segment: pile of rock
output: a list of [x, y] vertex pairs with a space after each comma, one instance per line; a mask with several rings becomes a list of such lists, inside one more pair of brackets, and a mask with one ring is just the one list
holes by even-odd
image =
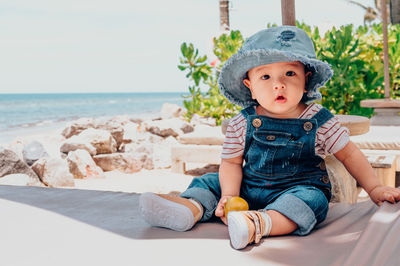
[[74, 186], [74, 179], [91, 178], [103, 178], [105, 171], [118, 170], [127, 173], [137, 172], [142, 169], [167, 168], [171, 167], [171, 146], [177, 144], [179, 136], [194, 131], [196, 124], [216, 124], [211, 120], [203, 120], [197, 116], [194, 123], [188, 123], [182, 119], [183, 109], [177, 105], [165, 103], [161, 109], [160, 117], [148, 120], [134, 119], [127, 116], [120, 116], [111, 118], [82, 118], [68, 124], [62, 132], [60, 140], [57, 144], [57, 152], [50, 152], [45, 147], [45, 142], [36, 140], [26, 143], [18, 141], [0, 149], [0, 184], [18, 184], [53, 187]]

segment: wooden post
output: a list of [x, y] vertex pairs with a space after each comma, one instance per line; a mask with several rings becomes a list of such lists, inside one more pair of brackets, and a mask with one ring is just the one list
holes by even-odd
[[383, 37], [383, 47], [384, 59], [383, 57], [384, 65], [384, 81], [385, 99], [389, 99], [390, 97], [390, 83], [388, 55], [388, 40], [387, 19], [387, 9], [386, 0], [381, 0], [382, 17]]
[[375, 115], [371, 119], [371, 125], [398, 126], [400, 126], [400, 100], [390, 98], [390, 78], [389, 71], [388, 48], [388, 40], [387, 17], [387, 8], [385, 0], [380, 0], [381, 7], [383, 38], [383, 46], [384, 76], [384, 89], [385, 93], [384, 95], [384, 99], [367, 99], [360, 102], [360, 107], [365, 107], [374, 108]]
[[390, 0], [390, 19], [392, 24], [400, 24], [400, 0]]
[[223, 32], [228, 31], [230, 30], [229, 19], [229, 1], [227, 0], [219, 0], [220, 16], [220, 30]]
[[295, 11], [295, 0], [281, 0], [281, 5], [282, 21], [282, 25], [287, 25], [296, 26]]

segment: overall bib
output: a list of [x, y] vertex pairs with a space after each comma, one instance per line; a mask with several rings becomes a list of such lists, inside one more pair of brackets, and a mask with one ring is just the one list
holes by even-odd
[[[315, 225], [325, 219], [328, 209], [328, 203], [331, 197], [331, 186], [323, 158], [315, 154], [315, 141], [317, 129], [334, 116], [327, 109], [323, 108], [310, 119], [278, 119], [257, 115], [253, 105], [241, 111], [247, 122], [245, 146], [243, 155], [244, 161], [242, 184], [240, 194], [249, 204], [251, 210], [263, 209], [268, 210], [276, 210], [290, 219], [298, 225], [298, 229], [293, 234], [306, 235], [313, 229]], [[204, 214], [201, 221], [205, 221], [211, 218], [214, 212], [221, 195], [218, 173], [213, 173], [194, 178], [188, 189], [180, 195], [186, 198], [192, 198], [200, 202], [204, 208]]]

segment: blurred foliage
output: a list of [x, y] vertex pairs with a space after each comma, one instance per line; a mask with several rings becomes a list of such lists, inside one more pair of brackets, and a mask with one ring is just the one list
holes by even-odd
[[[383, 47], [382, 24], [363, 25], [356, 28], [352, 25], [346, 25], [339, 28], [334, 27], [321, 35], [318, 27], [311, 27], [303, 23], [297, 22], [297, 26], [307, 32], [313, 41], [317, 58], [330, 64], [334, 72], [334, 76], [320, 90], [323, 96], [321, 104], [335, 114], [350, 114], [368, 116], [372, 116], [373, 108], [360, 108], [360, 101], [364, 99], [384, 98]], [[207, 56], [199, 56], [198, 50], [193, 48], [193, 44], [182, 43], [179, 69], [187, 72], [186, 77], [193, 81], [194, 85], [189, 87], [190, 96], [185, 96], [184, 105], [187, 110], [186, 117], [189, 121], [193, 114], [215, 118], [218, 125], [224, 119], [233, 117], [241, 108], [232, 104], [220, 93], [217, 83], [218, 76], [221, 68], [228, 58], [237, 52], [242, 45], [244, 40], [239, 31], [232, 31], [228, 34], [223, 34], [214, 40], [214, 55], [218, 58], [212, 62], [207, 62]], [[400, 98], [400, 24], [388, 26], [389, 52], [389, 63], [391, 82], [391, 98]], [[207, 93], [201, 93], [200, 84], [205, 85], [208, 89]], [[267, 28], [277, 26], [276, 24], [268, 24]]]
[[[188, 121], [192, 118], [193, 114], [197, 114], [201, 116], [216, 118], [217, 125], [221, 124], [222, 120], [233, 117], [240, 109], [240, 107], [231, 103], [220, 93], [217, 81], [222, 66], [230, 56], [236, 53], [243, 43], [243, 37], [239, 31], [232, 31], [228, 34], [223, 34], [217, 38], [213, 38], [214, 47], [213, 51], [216, 58], [212, 63], [206, 63], [207, 56], [198, 56], [198, 49], [194, 49], [193, 44], [182, 43], [181, 48], [181, 53], [179, 69], [187, 72], [186, 77], [193, 81], [194, 85], [189, 87], [190, 96], [184, 96], [184, 106], [187, 110], [185, 116]], [[200, 84], [204, 85], [208, 88], [208, 92], [202, 93], [200, 89]]]
[[[382, 24], [376, 24], [360, 26], [356, 29], [352, 24], [343, 26], [338, 29], [334, 27], [321, 36], [318, 27], [311, 28], [303, 23], [298, 22], [297, 27], [301, 28], [307, 32], [314, 42], [317, 58], [330, 64], [334, 71], [334, 75], [330, 81], [320, 90], [323, 96], [321, 104], [327, 108], [335, 114], [349, 114], [369, 116], [373, 115], [373, 108], [360, 108], [360, 101], [364, 99], [375, 99], [384, 97], [383, 45], [383, 41]], [[400, 30], [400, 25], [390, 25], [388, 28], [389, 52], [389, 59], [391, 82], [391, 98], [400, 98], [399, 84], [400, 80], [400, 48], [399, 44]]]

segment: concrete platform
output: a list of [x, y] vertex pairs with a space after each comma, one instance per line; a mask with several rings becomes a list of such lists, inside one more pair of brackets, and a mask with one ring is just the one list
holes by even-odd
[[139, 193], [129, 193], [70, 189], [55, 189], [32, 187], [4, 186], [0, 187], [0, 235], [1, 265], [145, 265], [308, 265], [398, 265], [400, 261], [398, 253], [400, 249], [400, 204], [384, 204], [379, 208], [370, 201], [353, 204], [338, 203], [331, 206], [327, 219], [306, 237], [290, 236], [264, 238], [259, 245], [252, 245], [241, 251], [233, 250], [230, 245], [227, 227], [218, 221], [198, 224], [189, 232], [175, 232], [167, 229], [150, 227], [139, 215], [138, 204]]

